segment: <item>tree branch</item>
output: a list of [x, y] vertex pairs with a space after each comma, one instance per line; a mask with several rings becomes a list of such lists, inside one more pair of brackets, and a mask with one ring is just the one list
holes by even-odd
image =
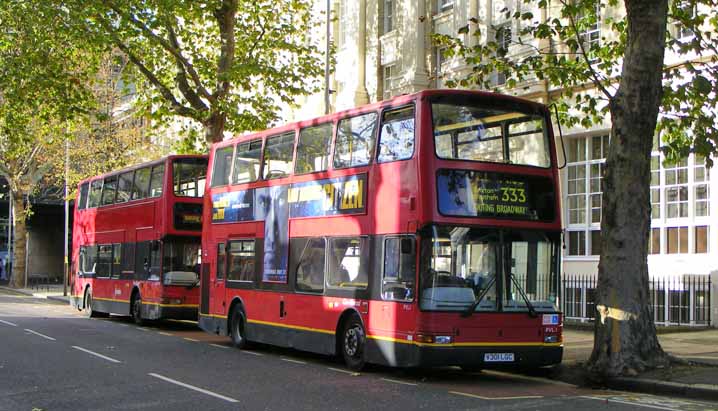
[[[190, 86], [187, 81], [187, 73], [184, 65], [179, 58], [175, 57], [177, 65], [178, 73], [175, 78], [180, 91], [194, 109], [199, 111], [208, 110], [207, 106]], [[166, 25], [166, 29], [168, 30], [170, 41], [175, 47], [179, 48], [179, 43], [177, 39], [176, 34], [169, 21]]]
[[214, 15], [218, 22], [221, 40], [221, 50], [217, 68], [217, 86], [214, 96], [218, 99], [226, 95], [229, 91], [231, 84], [227, 76], [228, 73], [235, 60], [235, 35], [234, 31], [235, 25], [235, 18], [237, 10], [237, 0], [223, 0], [222, 5], [219, 9], [215, 10]]
[[[573, 15], [569, 13], [569, 23], [575, 35], [580, 51], [580, 53], [590, 72], [595, 86], [607, 97], [609, 101], [613, 99], [613, 95], [605, 88], [598, 74], [592, 65], [588, 57], [575, 20]], [[565, 7], [571, 7], [565, 0], [560, 0], [560, 3]]]
[[118, 7], [112, 2], [109, 7], [120, 16], [125, 18], [150, 38], [154, 40], [164, 49], [177, 59], [178, 63], [181, 63], [194, 82], [197, 89], [202, 96], [208, 99], [213, 98], [210, 94], [203, 86], [199, 77], [192, 64], [183, 56], [179, 47], [175, 47], [166, 40], [155, 33], [145, 24], [129, 13]]

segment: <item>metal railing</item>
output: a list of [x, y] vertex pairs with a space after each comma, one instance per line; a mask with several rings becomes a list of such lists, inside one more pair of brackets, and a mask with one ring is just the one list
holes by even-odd
[[[711, 322], [711, 281], [709, 276], [697, 275], [686, 275], [682, 276], [654, 278], [649, 279], [649, 292], [654, 322], [658, 325], [667, 326], [683, 325], [688, 326], [708, 326]], [[583, 322], [594, 321], [596, 314], [596, 277], [585, 275], [564, 275], [562, 281], [562, 308], [565, 319]]]

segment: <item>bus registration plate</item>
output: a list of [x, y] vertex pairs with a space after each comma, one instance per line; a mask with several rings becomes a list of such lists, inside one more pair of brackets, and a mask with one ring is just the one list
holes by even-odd
[[484, 361], [487, 362], [513, 362], [514, 360], [514, 353], [485, 353], [484, 356]]

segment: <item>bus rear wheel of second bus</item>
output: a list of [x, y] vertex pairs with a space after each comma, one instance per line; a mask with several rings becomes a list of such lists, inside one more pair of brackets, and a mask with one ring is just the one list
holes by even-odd
[[346, 322], [342, 331], [340, 345], [343, 358], [346, 365], [350, 370], [357, 371], [361, 370], [364, 366], [366, 362], [364, 353], [365, 347], [366, 335], [363, 326], [358, 316], [354, 315]]
[[138, 292], [132, 295], [130, 310], [131, 308], [131, 315], [132, 319], [136, 325], [140, 326], [144, 325], [144, 320], [141, 313], [142, 301]]
[[229, 332], [232, 343], [236, 348], [242, 349], [247, 348], [248, 343], [247, 343], [244, 326], [245, 322], [245, 317], [243, 312], [240, 306], [236, 305], [232, 312], [230, 326], [230, 332]]

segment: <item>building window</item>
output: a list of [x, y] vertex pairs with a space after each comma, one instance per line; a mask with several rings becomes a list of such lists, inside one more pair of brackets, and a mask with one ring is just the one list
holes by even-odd
[[668, 227], [666, 230], [666, 237], [667, 253], [669, 254], [688, 253], [688, 227]]
[[678, 1], [674, 6], [674, 13], [680, 16], [680, 19], [676, 19], [675, 25], [676, 37], [678, 40], [687, 39], [695, 35], [694, 31], [683, 23], [681, 20], [687, 20], [694, 19], [697, 15], [697, 9], [696, 4], [690, 1]]
[[709, 175], [709, 171], [705, 165], [706, 161], [704, 157], [696, 155], [694, 159], [694, 208], [696, 217], [704, 217], [709, 216], [710, 204], [710, 197], [708, 181]]
[[438, 0], [437, 7], [438, 12], [443, 12], [452, 9], [454, 5], [454, 0]]
[[[498, 57], [503, 57], [507, 55], [511, 44], [512, 38], [512, 32], [511, 25], [507, 23], [500, 26], [496, 29], [495, 37], [496, 45], [496, 53]], [[507, 79], [507, 72], [501, 71], [496, 73], [496, 85], [502, 85], [506, 83]]]
[[[578, 138], [569, 140], [567, 146], [567, 219], [569, 228], [573, 234], [573, 239], [569, 239], [569, 256], [600, 255], [601, 249], [601, 240], [599, 228], [601, 220], [602, 198], [602, 184], [604, 165], [609, 143], [609, 135], [601, 135]], [[581, 242], [580, 247], [576, 242]], [[578, 234], [579, 230], [583, 234]]]
[[660, 254], [661, 250], [661, 232], [660, 228], [652, 228], [649, 233], [649, 254]]
[[709, 230], [709, 226], [696, 226], [694, 235], [695, 253], [706, 253], [710, 250], [708, 248], [709, 234], [708, 236]]
[[651, 175], [650, 186], [651, 216], [653, 219], [657, 219], [661, 217], [660, 178], [660, 155], [653, 155], [651, 158]]
[[436, 65], [435, 70], [437, 78], [441, 77], [443, 73], [443, 65], [448, 61], [447, 50], [449, 50], [445, 47], [436, 47]]
[[383, 17], [383, 32], [388, 33], [394, 30], [394, 0], [384, 0], [383, 5], [384, 16]]
[[586, 240], [586, 231], [568, 231], [568, 248], [570, 256], [581, 256], [585, 255], [586, 250], [585, 246]]
[[666, 210], [667, 218], [679, 218], [688, 216], [688, 165], [687, 158], [670, 167], [665, 169], [665, 184]]
[[[598, 47], [600, 40], [600, 2], [596, 2], [594, 10], [587, 13], [580, 13], [578, 17], [579, 23], [583, 30], [578, 33], [579, 37], [587, 54], [594, 45]], [[592, 59], [596, 57], [591, 57]]]
[[383, 98], [387, 99], [391, 97], [391, 92], [392, 88], [393, 78], [395, 74], [395, 65], [394, 64], [383, 66], [382, 71], [382, 76]]

